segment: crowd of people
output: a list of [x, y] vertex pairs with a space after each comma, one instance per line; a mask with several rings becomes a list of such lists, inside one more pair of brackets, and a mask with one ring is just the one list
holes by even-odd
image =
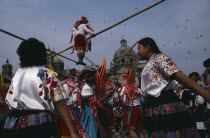
[[[116, 80], [111, 80], [106, 70], [106, 59], [104, 58], [101, 65], [98, 69], [89, 66], [85, 66], [81, 73], [74, 68], [70, 70], [70, 76], [66, 79], [62, 81], [50, 65], [46, 66], [47, 58], [45, 44], [34, 38], [22, 41], [17, 50], [20, 61], [20, 67], [14, 75], [9, 88], [5, 87], [1, 78], [0, 87], [0, 138], [24, 138], [28, 137], [45, 138], [100, 138], [123, 137], [141, 138], [152, 137], [164, 137], [168, 138], [177, 137], [210, 137], [210, 76], [210, 59], [205, 60], [203, 64], [206, 69], [201, 77], [197, 72], [190, 73], [187, 78], [168, 55], [162, 53], [152, 38], [147, 37], [138, 41], [138, 49], [137, 53], [139, 60], [146, 60], [148, 61], [141, 74], [141, 87], [135, 81], [135, 71], [131, 69], [126, 70], [122, 81]], [[79, 59], [78, 63], [83, 63], [82, 59], [78, 55]]]

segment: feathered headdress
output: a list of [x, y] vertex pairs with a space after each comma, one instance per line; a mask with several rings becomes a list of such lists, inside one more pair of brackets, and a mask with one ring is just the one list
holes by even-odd
[[102, 61], [102, 65], [98, 68], [97, 73], [97, 79], [98, 77], [101, 81], [103, 79], [106, 71], [106, 58], [103, 58]]
[[135, 82], [135, 78], [134, 75], [135, 73], [133, 69], [129, 69], [125, 72], [124, 76], [124, 80], [127, 80], [128, 83], [132, 83]]
[[96, 94], [98, 98], [102, 98], [106, 93], [107, 89], [112, 89], [113, 86], [112, 85], [110, 81], [106, 78], [104, 77], [108, 77], [106, 75], [106, 58], [103, 58], [102, 60], [102, 64], [98, 69], [96, 75]]
[[126, 95], [126, 101], [124, 101], [128, 104], [132, 104], [132, 102], [141, 94], [138, 92], [138, 88], [136, 83], [135, 82], [134, 71], [133, 69], [129, 69], [125, 72], [124, 77], [124, 82], [122, 86], [121, 87], [121, 91], [125, 86], [124, 95], [122, 95], [122, 98], [123, 100], [123, 96]]

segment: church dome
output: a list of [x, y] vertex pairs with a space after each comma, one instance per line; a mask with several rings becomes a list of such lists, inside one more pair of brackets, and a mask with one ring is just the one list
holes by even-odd
[[[129, 51], [131, 47], [125, 46], [126, 47], [121, 47], [115, 52], [113, 60], [118, 59], [116, 58], [121, 58], [123, 55]], [[137, 56], [135, 52], [133, 51], [135, 50], [131, 50], [126, 56]]]
[[113, 61], [115, 61], [123, 56], [125, 55], [123, 54], [126, 54], [129, 50], [131, 51], [126, 55], [128, 58], [128, 56], [137, 58], [137, 54], [135, 53], [133, 49], [131, 50], [129, 49], [132, 47], [127, 46], [127, 41], [124, 39], [123, 39], [119, 42], [121, 43], [121, 47], [115, 52], [113, 59]]
[[53, 60], [55, 64], [61, 64], [59, 63], [64, 64], [63, 60], [60, 58], [56, 56], [55, 56]]

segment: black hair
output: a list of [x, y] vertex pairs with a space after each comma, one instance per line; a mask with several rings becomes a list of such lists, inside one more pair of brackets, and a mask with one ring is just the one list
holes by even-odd
[[189, 74], [189, 78], [193, 78], [191, 77], [194, 76], [199, 77], [199, 73], [195, 72], [193, 72]]
[[89, 66], [85, 66], [83, 70], [82, 70], [80, 74], [79, 79], [81, 81], [84, 79], [86, 79], [86, 81], [91, 78], [95, 76], [95, 73], [98, 71], [96, 69]]
[[72, 69], [70, 69], [69, 74], [71, 76], [76, 76], [76, 73], [78, 71], [74, 68]]
[[210, 58], [209, 58], [203, 62], [203, 65], [205, 68], [210, 67]]
[[153, 39], [149, 37], [146, 37], [138, 41], [139, 46], [140, 44], [144, 46], [145, 48], [148, 44], [149, 45], [151, 49], [154, 53], [159, 53], [157, 54], [162, 53], [159, 49], [156, 43]]
[[47, 62], [47, 56], [46, 49], [44, 43], [34, 38], [30, 38], [27, 40], [22, 41], [17, 50], [17, 54], [19, 55], [20, 63], [20, 67], [25, 67], [40, 66], [45, 65]]

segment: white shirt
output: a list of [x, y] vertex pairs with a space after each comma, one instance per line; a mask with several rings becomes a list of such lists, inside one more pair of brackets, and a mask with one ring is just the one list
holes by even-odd
[[82, 89], [81, 95], [82, 97], [91, 96], [95, 96], [95, 94], [92, 88], [86, 83], [85, 83]]
[[158, 97], [161, 93], [161, 91], [165, 89], [165, 90], [174, 89], [178, 84], [178, 83], [174, 81], [170, 81], [169, 78], [171, 75], [179, 71], [180, 71], [173, 61], [172, 62], [171, 58], [164, 54], [159, 54], [156, 56], [152, 56], [147, 64], [144, 68], [142, 72], [141, 79], [141, 90], [147, 95]]
[[56, 102], [65, 99], [69, 98], [68, 97], [60, 82], [56, 76], [58, 74], [51, 70], [41, 66], [42, 67], [33, 67], [19, 68], [15, 74], [13, 78], [5, 100], [11, 109], [26, 110], [45, 110], [54, 111], [54, 106], [53, 102]]
[[[141, 97], [140, 98], [141, 92], [141, 91], [139, 88], [137, 93], [139, 94], [136, 99], [133, 100], [131, 104], [126, 104], [129, 106], [136, 106], [140, 105], [140, 101]], [[125, 86], [124, 86], [121, 91], [120, 94], [121, 97], [122, 95], [122, 100], [125, 104], [126, 102], [127, 95], [128, 96], [130, 96], [125, 94], [126, 92], [125, 93], [126, 89]]]
[[[109, 105], [113, 106], [115, 100], [119, 98], [119, 96], [117, 92], [118, 91], [114, 92], [113, 91], [113, 95], [111, 97], [106, 100], [106, 101], [108, 104]], [[112, 91], [108, 91], [107, 93], [111, 92]]]
[[88, 28], [88, 25], [84, 24], [80, 24], [77, 29], [75, 27], [73, 30], [73, 38], [75, 38], [75, 36], [80, 35], [87, 36], [88, 34], [92, 34], [92, 30]]
[[202, 96], [198, 95], [196, 95], [195, 100], [195, 106], [199, 106], [197, 105], [202, 104], [200, 105], [204, 104], [205, 100]]
[[69, 100], [67, 101], [67, 105], [73, 105], [75, 108], [77, 105], [77, 93], [80, 93], [81, 92], [79, 88], [79, 84], [72, 79], [67, 79], [63, 81], [62, 80], [63, 86], [64, 88], [69, 97]]

